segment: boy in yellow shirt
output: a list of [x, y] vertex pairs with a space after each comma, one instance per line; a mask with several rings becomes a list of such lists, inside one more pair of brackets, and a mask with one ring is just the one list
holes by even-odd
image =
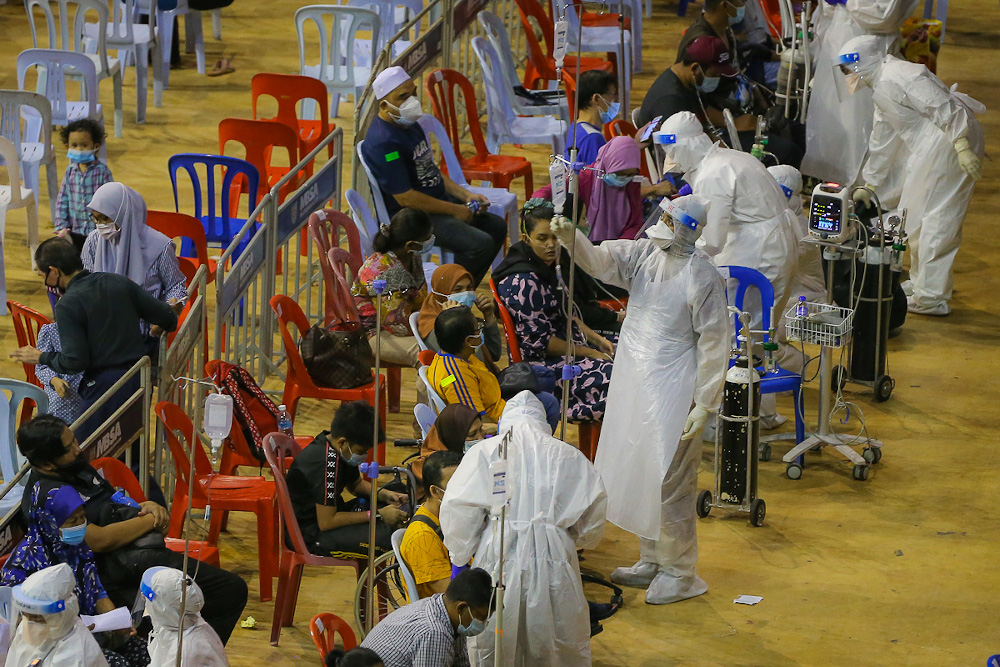
[[440, 349], [428, 369], [428, 378], [435, 391], [449, 404], [460, 403], [475, 410], [496, 424], [499, 420], [506, 402], [501, 397], [499, 381], [475, 355], [475, 351], [483, 344], [483, 329], [467, 306], [459, 306], [442, 311], [436, 319], [434, 330]]

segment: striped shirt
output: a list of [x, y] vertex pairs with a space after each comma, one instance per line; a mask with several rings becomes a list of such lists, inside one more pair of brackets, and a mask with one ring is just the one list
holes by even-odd
[[486, 367], [482, 361], [473, 355], [468, 360], [443, 352], [439, 352], [434, 358], [428, 370], [428, 378], [433, 388], [447, 404], [459, 403], [471, 408], [495, 422], [499, 421], [506, 403], [501, 396], [499, 381]]
[[361, 644], [377, 653], [386, 667], [470, 667], [470, 662], [466, 648], [466, 637], [457, 634], [451, 623], [441, 594], [436, 594], [397, 609], [376, 625]]
[[55, 231], [68, 228], [73, 232], [82, 235], [88, 235], [95, 227], [87, 207], [96, 191], [101, 185], [114, 181], [109, 168], [98, 160], [95, 160], [87, 166], [86, 171], [82, 171], [77, 164], [71, 163], [66, 170], [57, 197], [56, 218], [54, 222]]

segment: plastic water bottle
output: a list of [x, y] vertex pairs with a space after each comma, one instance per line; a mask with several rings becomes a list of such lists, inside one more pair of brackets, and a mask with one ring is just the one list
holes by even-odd
[[286, 406], [283, 404], [279, 406], [279, 413], [277, 419], [277, 424], [280, 432], [293, 438], [292, 422], [291, 418], [287, 410]]
[[801, 318], [807, 317], [809, 313], [807, 304], [806, 303], [806, 296], [799, 296], [799, 301], [796, 307], [795, 313], [796, 317]]

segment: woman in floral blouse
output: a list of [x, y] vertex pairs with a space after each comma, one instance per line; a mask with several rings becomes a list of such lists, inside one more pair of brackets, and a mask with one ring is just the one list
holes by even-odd
[[418, 311], [427, 295], [427, 289], [423, 269], [423, 257], [429, 253], [435, 242], [430, 219], [423, 211], [404, 208], [397, 212], [388, 224], [381, 225], [373, 240], [374, 253], [363, 262], [352, 290], [363, 325], [371, 338], [376, 332], [376, 300], [372, 282], [378, 278], [387, 282], [381, 301], [382, 330], [378, 333], [381, 343], [381, 359], [390, 363], [413, 366], [418, 365], [419, 346], [409, 326], [409, 317], [412, 312]]

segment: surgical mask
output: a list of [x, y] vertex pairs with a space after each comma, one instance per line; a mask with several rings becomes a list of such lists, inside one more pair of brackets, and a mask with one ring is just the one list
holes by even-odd
[[471, 622], [467, 625], [462, 624], [461, 621], [457, 629], [458, 634], [467, 637], [477, 636], [486, 630], [486, 621], [475, 618], [470, 612]]
[[610, 102], [608, 107], [605, 111], [599, 112], [603, 123], [608, 123], [615, 119], [618, 115], [620, 110], [620, 102]]
[[479, 342], [478, 344], [473, 346], [473, 349], [478, 351], [485, 343], [484, 331], [483, 333], [482, 329], [479, 333]]
[[399, 112], [398, 116], [394, 114], [390, 113], [390, 117], [398, 124], [405, 127], [410, 126], [417, 122], [423, 114], [420, 102], [416, 97], [411, 97], [406, 100], [398, 107], [390, 104], [389, 106], [394, 108]]
[[730, 25], [734, 25], [739, 23], [743, 21], [745, 16], [745, 6], [736, 7], [737, 12], [736, 16], [729, 16], [728, 21]]
[[475, 305], [476, 295], [474, 291], [469, 290], [455, 293], [446, 296], [447, 299], [457, 302], [462, 305], [470, 308]]
[[618, 188], [622, 188], [632, 182], [632, 176], [621, 175], [614, 173], [607, 173], [603, 175], [602, 179], [606, 185]]
[[88, 523], [85, 521], [82, 525], [66, 528], [60, 528], [60, 538], [62, 542], [71, 545], [80, 545], [84, 540]]
[[465, 441], [464, 451], [469, 451], [469, 449], [478, 444], [486, 440], [481, 438], [480, 439], [470, 440]]
[[93, 151], [84, 151], [71, 149], [67, 149], [67, 157], [70, 162], [75, 163], [89, 163], [95, 160], [95, 155]]
[[845, 80], [849, 93], [853, 95], [859, 89], [864, 85], [864, 81], [860, 74], [856, 73], [851, 73], [845, 76]]
[[436, 242], [435, 234], [431, 234], [431, 236], [427, 240], [422, 243], [420, 248], [416, 252], [420, 254], [425, 256], [431, 254], [432, 251]]
[[714, 92], [718, 87], [722, 77], [710, 77], [706, 76], [701, 84], [697, 84], [697, 89], [701, 92], [706, 94]]
[[99, 224], [95, 226], [100, 236], [105, 240], [110, 241], [115, 239], [120, 233], [120, 229], [113, 223], [109, 223], [105, 224]]
[[361, 463], [365, 462], [368, 456], [367, 452], [361, 454], [357, 453], [352, 450], [348, 449], [350, 456], [342, 456], [345, 462], [350, 465], [356, 467], [360, 466]]

